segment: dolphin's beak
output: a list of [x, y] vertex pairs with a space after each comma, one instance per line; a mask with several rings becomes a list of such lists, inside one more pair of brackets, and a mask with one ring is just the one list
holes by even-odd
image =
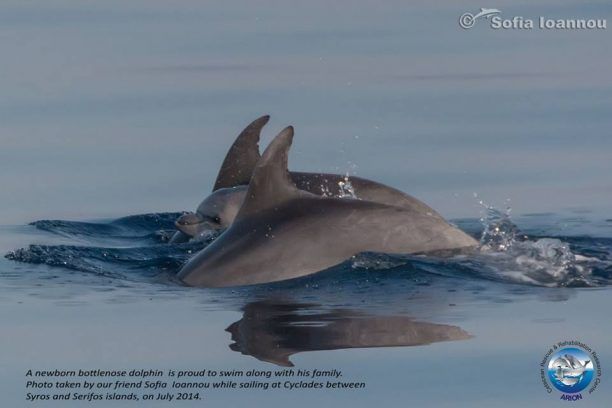
[[204, 221], [202, 217], [195, 213], [186, 213], [181, 216], [176, 220], [175, 224], [177, 227], [180, 226], [185, 226], [200, 223]]
[[206, 231], [217, 231], [221, 228], [219, 224], [214, 223], [210, 221], [205, 217], [199, 214], [195, 213], [185, 213], [175, 221], [175, 226], [178, 230], [191, 237], [195, 237]]
[[181, 216], [175, 221], [175, 227], [180, 231], [192, 237], [196, 235], [198, 229], [198, 225], [205, 221], [202, 217], [195, 213], [186, 213]]

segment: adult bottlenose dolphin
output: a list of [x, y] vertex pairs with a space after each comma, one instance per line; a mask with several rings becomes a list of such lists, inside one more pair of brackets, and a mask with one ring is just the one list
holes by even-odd
[[294, 133], [292, 127], [286, 127], [269, 145], [254, 169], [245, 199], [234, 221], [228, 229], [184, 265], [177, 276], [187, 285], [213, 287], [255, 284], [290, 279], [318, 272], [338, 264], [360, 252], [372, 252], [409, 254], [461, 249], [477, 246], [475, 240], [437, 215], [412, 208], [399, 207], [366, 200], [322, 197], [297, 188], [288, 171], [288, 153]]
[[[260, 158], [259, 145], [261, 130], [270, 119], [267, 114], [255, 120], [242, 131], [229, 150], [220, 169], [211, 194], [203, 200], [195, 212], [185, 214], [178, 219], [175, 225], [182, 235], [177, 233], [171, 242], [175, 242], [197, 236], [206, 231], [224, 229], [231, 225], [245, 197], [253, 171]], [[393, 188], [377, 182], [354, 176], [348, 177], [337, 174], [296, 172], [290, 172], [291, 179], [297, 188], [320, 196], [337, 197], [351, 196], [366, 200], [412, 209], [431, 214], [436, 217], [442, 218], [437, 212], [419, 200]]]

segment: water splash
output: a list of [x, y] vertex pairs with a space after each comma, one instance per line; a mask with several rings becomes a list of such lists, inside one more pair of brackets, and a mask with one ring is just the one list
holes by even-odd
[[338, 192], [336, 193], [331, 191], [328, 185], [322, 184], [320, 186], [321, 191], [323, 197], [337, 198], [346, 198], [359, 199], [352, 184], [348, 172], [339, 183], [338, 181]]
[[518, 228], [511, 220], [511, 208], [508, 204], [503, 212], [479, 199], [479, 203], [484, 210], [485, 214], [480, 220], [484, 228], [480, 240], [480, 247], [470, 262], [480, 262], [483, 269], [489, 268], [500, 277], [515, 282], [546, 286], [597, 286], [592, 277], [592, 262], [600, 260], [592, 258], [577, 257], [572, 251], [569, 244], [557, 238], [544, 237], [531, 239]]
[[355, 269], [374, 270], [387, 270], [398, 267], [403, 266], [407, 264], [407, 260], [396, 257], [386, 254], [362, 253], [352, 257], [350, 261], [351, 268]]
[[330, 191], [329, 186], [325, 184], [321, 184], [320, 187], [322, 194], [320, 194], [324, 197], [334, 197], [334, 193]]
[[[334, 194], [328, 194], [325, 196], [340, 198], [344, 198], [359, 199], [352, 184], [350, 179], [352, 175], [356, 175], [357, 171], [357, 164], [349, 160], [346, 167], [344, 172], [342, 171], [340, 167], [336, 167], [336, 171], [340, 174], [345, 173], [343, 179], [338, 182], [338, 193]], [[329, 193], [329, 190], [326, 191]]]
[[507, 251], [518, 241], [522, 239], [526, 239], [526, 236], [521, 236], [517, 226], [511, 222], [511, 207], [507, 205], [505, 211], [501, 211], [479, 199], [479, 203], [485, 213], [480, 219], [483, 227], [482, 235], [480, 240], [481, 250], [502, 251]]
[[350, 179], [349, 174], [347, 173], [342, 181], [338, 182], [338, 184], [340, 191], [339, 198], [349, 198], [356, 199], [358, 198], [352, 185]]

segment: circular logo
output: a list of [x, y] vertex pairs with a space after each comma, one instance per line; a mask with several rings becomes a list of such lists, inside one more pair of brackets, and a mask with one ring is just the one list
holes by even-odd
[[459, 19], [459, 25], [464, 29], [468, 29], [472, 28], [475, 24], [476, 19], [475, 19], [474, 15], [468, 12], [461, 15]]
[[561, 392], [560, 400], [568, 401], [578, 401], [591, 394], [597, 389], [601, 381], [602, 371], [597, 353], [589, 346], [582, 342], [575, 340], [557, 342], [551, 346], [540, 363], [540, 375], [543, 386], [550, 395], [555, 389]]
[[567, 347], [557, 350], [550, 358], [548, 364], [548, 377], [551, 384], [561, 392], [571, 394], [580, 392], [586, 388], [592, 381], [594, 374], [594, 366], [592, 356], [583, 349], [575, 347]]

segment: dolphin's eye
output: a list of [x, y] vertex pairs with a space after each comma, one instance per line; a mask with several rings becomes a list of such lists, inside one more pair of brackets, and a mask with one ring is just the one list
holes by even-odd
[[219, 216], [213, 216], [207, 215], [204, 217], [208, 220], [206, 221], [212, 222], [218, 224], [222, 223], [221, 222], [221, 220]]

